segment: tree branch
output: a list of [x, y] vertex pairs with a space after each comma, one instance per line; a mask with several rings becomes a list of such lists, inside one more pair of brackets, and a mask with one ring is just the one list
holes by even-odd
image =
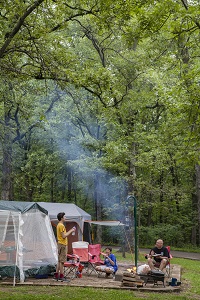
[[182, 3], [186, 10], [188, 10], [188, 5], [187, 0], [181, 0]]
[[[189, 6], [188, 8], [188, 1], [186, 0], [181, 0], [182, 3], [186, 10], [188, 10]], [[200, 30], [200, 23], [196, 20], [192, 18], [191, 17], [192, 20], [196, 25]]]
[[[95, 15], [95, 13], [99, 12], [99, 9], [95, 10], [94, 9], [98, 2], [95, 3], [93, 7], [92, 6], [90, 10], [83, 9], [80, 7], [74, 7], [70, 5], [69, 6], [66, 2], [65, 5], [66, 7], [72, 10], [77, 10], [78, 12], [70, 17], [64, 20], [64, 22], [67, 22], [71, 20], [73, 21], [76, 17], [88, 15], [88, 14]], [[63, 25], [60, 23], [58, 24], [53, 28], [52, 28], [50, 32], [56, 31], [58, 29]]]
[[8, 47], [12, 40], [15, 35], [17, 34], [24, 23], [25, 19], [31, 14], [33, 10], [39, 6], [45, 0], [37, 0], [30, 8], [26, 10], [24, 14], [20, 17], [17, 23], [14, 27], [12, 31], [9, 33], [7, 38], [4, 44], [0, 50], [0, 58], [2, 58], [5, 52], [7, 47]]

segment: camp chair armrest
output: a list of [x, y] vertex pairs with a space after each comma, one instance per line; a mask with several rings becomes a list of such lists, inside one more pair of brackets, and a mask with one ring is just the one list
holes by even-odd
[[96, 257], [98, 256], [94, 254], [91, 254], [89, 251], [88, 253], [89, 257], [93, 259]]
[[75, 254], [70, 254], [72, 255], [68, 254], [67, 253], [67, 258], [70, 258], [68, 259], [79, 261], [80, 259], [80, 257], [79, 256]]

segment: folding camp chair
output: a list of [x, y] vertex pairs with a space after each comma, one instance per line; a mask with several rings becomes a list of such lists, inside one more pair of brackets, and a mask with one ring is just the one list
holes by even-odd
[[77, 255], [79, 258], [81, 263], [89, 264], [88, 263], [88, 247], [89, 243], [84, 241], [76, 241], [78, 242], [73, 242], [72, 244], [73, 254]]
[[171, 267], [170, 264], [170, 260], [173, 258], [170, 251], [170, 246], [166, 246], [167, 249], [169, 254], [169, 260], [166, 266], [166, 273], [167, 277], [170, 277], [170, 270], [171, 272], [170, 267]]
[[78, 274], [79, 276], [81, 271], [82, 273], [82, 269], [85, 268], [87, 269], [88, 265], [88, 242], [80, 241], [76, 242], [73, 242], [72, 244], [72, 248], [73, 254], [71, 255], [67, 255], [67, 259], [68, 257], [70, 260], [65, 262], [64, 265], [64, 276], [67, 277], [71, 272], [72, 276], [71, 278], [79, 277]]
[[[170, 252], [170, 246], [166, 246], [167, 249], [169, 254], [169, 259], [165, 268], [166, 270], [166, 277], [170, 277], [170, 261], [172, 257], [172, 256]], [[159, 268], [160, 264], [161, 263], [157, 262], [153, 265], [157, 268]], [[145, 254], [145, 259], [147, 255], [148, 254]]]
[[88, 248], [89, 254], [89, 260], [88, 271], [88, 275], [89, 275], [93, 272], [99, 276], [99, 272], [96, 270], [96, 266], [98, 266], [104, 264], [104, 261], [100, 259], [101, 249], [101, 244], [93, 244], [95, 245], [89, 244]]
[[72, 279], [77, 277], [78, 269], [80, 265], [79, 258], [79, 257], [73, 254], [71, 255], [68, 254], [67, 257], [68, 260], [64, 263], [64, 277], [67, 278], [65, 277], [70, 277]]
[[[166, 246], [167, 249], [169, 254], [169, 258], [167, 264], [165, 268], [166, 272], [165, 270], [165, 275], [166, 277], [170, 277], [170, 270], [171, 272], [170, 267], [170, 261], [172, 257], [171, 253], [170, 252], [170, 246]], [[159, 263], [157, 264], [156, 262], [155, 267], [159, 268], [160, 263], [159, 265]]]

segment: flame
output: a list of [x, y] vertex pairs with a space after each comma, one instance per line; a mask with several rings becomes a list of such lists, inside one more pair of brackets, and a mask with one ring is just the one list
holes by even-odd
[[133, 267], [126, 270], [131, 273], [136, 273], [137, 268], [134, 266]]

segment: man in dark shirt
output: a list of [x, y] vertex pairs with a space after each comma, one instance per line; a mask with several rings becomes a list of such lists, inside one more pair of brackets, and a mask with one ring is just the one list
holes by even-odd
[[166, 247], [163, 246], [163, 240], [159, 239], [156, 242], [156, 243], [155, 247], [151, 249], [149, 254], [147, 256], [149, 267], [150, 265], [151, 270], [154, 270], [156, 266], [158, 269], [162, 271], [165, 268], [169, 261], [170, 255], [169, 257], [169, 253]]

